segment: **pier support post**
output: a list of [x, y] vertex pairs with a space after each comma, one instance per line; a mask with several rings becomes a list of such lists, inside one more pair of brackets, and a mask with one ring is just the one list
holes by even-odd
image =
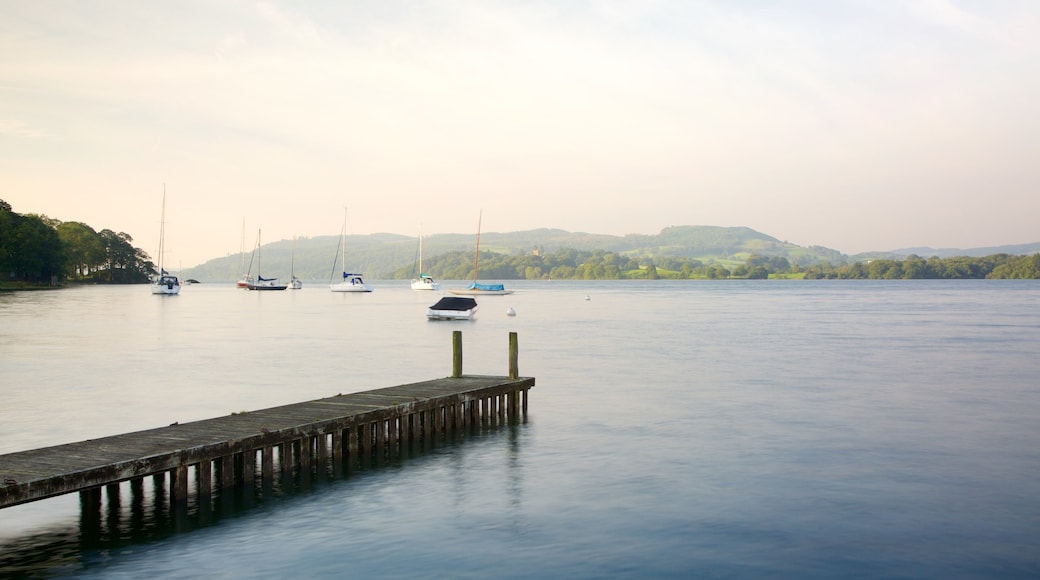
[[511, 380], [516, 380], [519, 378], [518, 365], [518, 337], [517, 332], [509, 332], [509, 364], [508, 375]]
[[196, 482], [198, 502], [200, 510], [203, 509], [208, 510], [211, 504], [212, 484], [212, 477], [213, 465], [212, 460], [205, 459], [196, 464]]
[[102, 496], [100, 487], [97, 487], [79, 491], [80, 501], [80, 536], [89, 544], [96, 543], [100, 537], [101, 521], [101, 508]]
[[266, 446], [262, 448], [261, 455], [261, 476], [263, 483], [267, 484], [273, 481], [274, 467], [274, 446]]
[[463, 359], [462, 356], [462, 335], [461, 331], [453, 331], [452, 335], [453, 357], [453, 363], [452, 378], [458, 378], [462, 376]]
[[188, 465], [180, 465], [170, 470], [170, 506], [179, 508], [187, 505], [188, 497]]
[[234, 454], [230, 451], [220, 458], [220, 483], [222, 490], [230, 490], [235, 485], [234, 466]]

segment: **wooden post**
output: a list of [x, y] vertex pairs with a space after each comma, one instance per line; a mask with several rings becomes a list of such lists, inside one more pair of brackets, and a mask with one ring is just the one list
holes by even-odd
[[462, 335], [461, 331], [453, 331], [452, 335], [453, 355], [453, 363], [452, 378], [458, 378], [462, 376], [463, 361], [462, 356]]
[[511, 380], [515, 380], [519, 378], [518, 367], [518, 339], [517, 332], [509, 332], [509, 377]]
[[199, 508], [209, 510], [210, 506], [212, 490], [212, 459], [205, 459], [196, 464], [197, 493]]
[[235, 486], [234, 463], [234, 457], [233, 453], [229, 452], [220, 458], [220, 485], [223, 490], [228, 490]]
[[273, 481], [274, 465], [274, 446], [266, 446], [262, 448], [261, 461], [261, 475], [263, 483], [268, 484]]
[[255, 449], [247, 451], [241, 453], [241, 471], [240, 476], [244, 486], [248, 491], [252, 490], [255, 482], [256, 460], [257, 451]]
[[180, 465], [170, 470], [170, 500], [171, 506], [175, 506], [178, 508], [182, 508], [187, 505], [188, 499], [188, 469], [187, 465]]

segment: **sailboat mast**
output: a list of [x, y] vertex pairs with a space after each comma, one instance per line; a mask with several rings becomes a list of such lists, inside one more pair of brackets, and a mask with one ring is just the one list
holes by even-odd
[[481, 229], [482, 213], [481, 209], [478, 215], [478, 226], [476, 244], [476, 249], [474, 261], [474, 269], [473, 280], [475, 284], [477, 280], [477, 275], [479, 254], [480, 234]]
[[159, 271], [159, 275], [163, 276], [163, 268], [164, 238], [165, 216], [165, 203], [166, 191], [164, 182], [163, 187], [163, 198], [161, 214], [159, 248], [158, 253]]
[[243, 272], [245, 264], [244, 255], [245, 231], [245, 219], [243, 216], [240, 244], [240, 266], [239, 275], [242, 276], [246, 274]]
[[344, 211], [344, 220], [341, 232], [341, 240], [340, 244], [341, 248], [341, 270], [345, 275], [345, 235], [347, 220], [347, 209], [345, 206]]

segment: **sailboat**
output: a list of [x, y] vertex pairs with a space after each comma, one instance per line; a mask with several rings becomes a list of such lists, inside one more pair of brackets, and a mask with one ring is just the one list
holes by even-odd
[[345, 208], [344, 215], [344, 221], [341, 233], [339, 248], [340, 266], [339, 271], [343, 273], [341, 282], [333, 282], [332, 280], [337, 270], [333, 269], [332, 277], [330, 277], [330, 290], [334, 292], [371, 292], [372, 288], [365, 283], [361, 273], [350, 273], [346, 271], [345, 260], [345, 237], [347, 221]]
[[[243, 218], [241, 239], [240, 246], [240, 271], [242, 274], [236, 285], [237, 288], [245, 289], [252, 280], [248, 270], [244, 269], [245, 261], [244, 257], [245, 231], [245, 218]], [[252, 263], [252, 257], [251, 255], [250, 264], [250, 270]]]
[[154, 295], [175, 295], [179, 294], [181, 287], [178, 277], [169, 274], [163, 267], [165, 249], [164, 245], [165, 227], [165, 201], [166, 193], [164, 184], [163, 193], [162, 214], [160, 226], [160, 237], [158, 254], [159, 270], [158, 274], [154, 279], [151, 285], [151, 293]]
[[482, 210], [478, 219], [478, 223], [475, 258], [474, 260], [473, 281], [467, 288], [461, 289], [449, 289], [449, 292], [456, 295], [505, 295], [514, 293], [510, 290], [506, 290], [502, 284], [482, 284], [477, 282], [479, 251]]
[[295, 257], [296, 239], [294, 236], [293, 241], [291, 263], [291, 273], [289, 287], [291, 289], [302, 289], [302, 281], [295, 274]]
[[435, 291], [440, 289], [440, 284], [433, 279], [430, 275], [423, 273], [422, 262], [422, 231], [420, 227], [418, 246], [418, 278], [411, 279], [411, 290], [431, 290]]
[[260, 230], [258, 230], [257, 244], [255, 249], [258, 268], [258, 273], [255, 280], [250, 280], [247, 284], [247, 289], [261, 291], [286, 290], [288, 285], [279, 283], [277, 278], [265, 278], [261, 276], [260, 261], [260, 255], [261, 241]]

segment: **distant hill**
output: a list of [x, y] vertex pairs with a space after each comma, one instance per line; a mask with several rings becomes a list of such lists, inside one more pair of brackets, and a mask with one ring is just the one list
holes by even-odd
[[[481, 234], [481, 250], [511, 255], [538, 252], [551, 253], [561, 248], [609, 251], [635, 258], [677, 257], [694, 258], [706, 263], [713, 261], [743, 262], [752, 254], [783, 257], [802, 266], [826, 261], [833, 265], [876, 257], [883, 257], [882, 253], [849, 257], [836, 250], [818, 246], [798, 246], [745, 227], [695, 226], [675, 226], [664, 229], [657, 235], [633, 234], [618, 236], [577, 232], [546, 228], [508, 233], [488, 232]], [[418, 238], [395, 234], [349, 235], [346, 240], [346, 270], [364, 273], [368, 279], [392, 278], [391, 272], [414, 264], [417, 258]], [[338, 268], [339, 235], [298, 238], [295, 250], [295, 274], [305, 280], [327, 281]], [[198, 266], [179, 271], [179, 275], [207, 282], [233, 281], [250, 269], [251, 252], [212, 259]], [[263, 245], [262, 251], [263, 276], [288, 279], [293, 253], [293, 241], [284, 240]], [[438, 234], [423, 237], [424, 259], [430, 259], [442, 253], [475, 250], [474, 234]], [[997, 253], [1031, 253], [1040, 250], [1040, 244], [985, 249], [984, 253], [976, 254], [963, 250], [951, 255], [987, 255]], [[885, 253], [884, 257], [898, 257], [915, 253], [923, 257], [938, 255], [923, 249], [909, 249]], [[1008, 248], [1023, 248], [1020, 252]], [[251, 271], [256, 274], [255, 263]]]
[[1025, 255], [1040, 253], [1040, 242], [1035, 243], [973, 248], [966, 249], [954, 248], [942, 248], [920, 247], [906, 248], [889, 251], [889, 254], [901, 257], [916, 255], [923, 258], [935, 256], [941, 258], [947, 258], [960, 256], [975, 257], [982, 257], [996, 254]]

